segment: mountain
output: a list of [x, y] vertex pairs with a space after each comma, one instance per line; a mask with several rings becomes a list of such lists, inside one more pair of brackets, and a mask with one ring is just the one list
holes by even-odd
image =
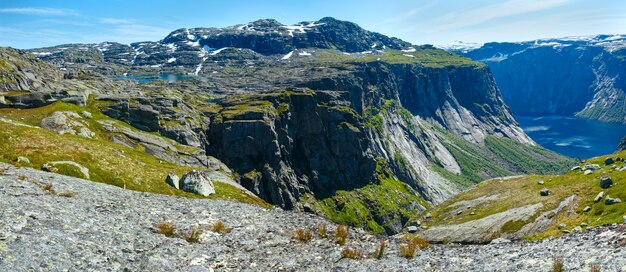
[[626, 96], [624, 92], [626, 88], [626, 35], [599, 35], [586, 37], [573, 37], [558, 39], [549, 39], [512, 43], [487, 43], [478, 48], [457, 46], [453, 49], [472, 59], [486, 63], [490, 68], [502, 93], [505, 102], [515, 114], [526, 115], [575, 115], [586, 118], [609, 122], [626, 123]]
[[[60, 82], [90, 84], [79, 90], [87, 98], [75, 104], [154, 135], [166, 137], [191, 148], [200, 148], [233, 170], [232, 178], [248, 190], [269, 203], [287, 209], [294, 209], [317, 213], [337, 222], [364, 228], [375, 233], [398, 233], [411, 217], [485, 179], [522, 173], [556, 173], [568, 169], [575, 161], [539, 147], [518, 126], [500, 96], [500, 92], [487, 65], [429, 46], [417, 46], [362, 29], [353, 23], [325, 18], [318, 21], [286, 26], [272, 20], [262, 20], [226, 28], [200, 28], [176, 30], [160, 41], [124, 45], [112, 43], [64, 45], [27, 51], [61, 70], [64, 78]], [[48, 94], [47, 90], [27, 87], [2, 94], [15, 100], [34, 94]], [[61, 97], [43, 100], [46, 106], [68, 107]], [[130, 147], [137, 145], [109, 136], [110, 141]], [[137, 146], [138, 151], [153, 151], [152, 146]], [[163, 157], [174, 152], [166, 149], [156, 153]], [[20, 105], [37, 111], [41, 105]], [[39, 124], [38, 119], [28, 125]], [[10, 108], [16, 105], [5, 103]]]
[[621, 201], [626, 200], [625, 184], [621, 182], [626, 176], [625, 150], [617, 153], [589, 159], [562, 175], [530, 175], [506, 178], [498, 178], [484, 182], [469, 190], [464, 192], [426, 212], [414, 220], [420, 220], [424, 229], [423, 236], [432, 241], [443, 241], [467, 243], [487, 243], [498, 238], [535, 240], [570, 233], [579, 233], [595, 227], [625, 222], [626, 205]]

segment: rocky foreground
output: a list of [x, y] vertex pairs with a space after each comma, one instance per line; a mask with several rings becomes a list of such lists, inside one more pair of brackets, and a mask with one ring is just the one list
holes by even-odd
[[[603, 271], [626, 271], [626, 252], [622, 246], [626, 243], [626, 226], [620, 225], [591, 229], [583, 233], [535, 242], [517, 242], [483, 245], [435, 245], [418, 252], [413, 259], [401, 258], [398, 247], [402, 240], [395, 237], [385, 237], [388, 246], [381, 260], [369, 258], [358, 260], [342, 258], [341, 249], [348, 246], [369, 254], [376, 250], [381, 237], [369, 235], [359, 230], [351, 230], [347, 246], [338, 246], [332, 238], [321, 238], [315, 231], [311, 241], [304, 243], [291, 238], [298, 227], [315, 229], [322, 224], [328, 225], [331, 233], [335, 228], [332, 223], [313, 215], [273, 209], [268, 210], [252, 205], [226, 201], [183, 198], [130, 191], [111, 186], [26, 168], [17, 168], [0, 162], [0, 265], [0, 271], [264, 271], [503, 271], [547, 271], [551, 269], [554, 257], [563, 257], [566, 270], [587, 271], [592, 263], [599, 263]], [[176, 230], [172, 238], [155, 231], [154, 224], [163, 221], [173, 222]], [[231, 231], [221, 234], [208, 229], [221, 219]], [[194, 227], [202, 232], [195, 243], [185, 239]]]

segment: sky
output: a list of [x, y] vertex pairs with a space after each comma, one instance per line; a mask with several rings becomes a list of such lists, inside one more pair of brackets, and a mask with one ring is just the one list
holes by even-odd
[[144, 1], [122, 0], [0, 0], [0, 45], [23, 49], [51, 46], [67, 43], [96, 43], [106, 41], [125, 43], [160, 40], [175, 29], [198, 27], [223, 27], [250, 22], [258, 19], [273, 18], [285, 24], [293, 24], [303, 21], [314, 21], [328, 16], [357, 23], [365, 29], [400, 38], [415, 44], [447, 44], [459, 41], [474, 43], [481, 43], [493, 41], [525, 41], [543, 38], [552, 38], [601, 34], [626, 34], [626, 0], [423, 0], [376, 1], [360, 0], [317, 0], [313, 1], [297, 0], [247, 0], [198, 1], [184, 0], [168, 1], [158, 0]]

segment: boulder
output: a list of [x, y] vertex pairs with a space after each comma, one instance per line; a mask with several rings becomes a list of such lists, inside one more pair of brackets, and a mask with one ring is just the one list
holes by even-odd
[[584, 165], [582, 169], [585, 170], [599, 170], [600, 168], [601, 167], [597, 164], [590, 164], [588, 163]]
[[57, 111], [42, 120], [40, 125], [42, 128], [57, 132], [59, 134], [69, 134], [76, 135], [87, 138], [93, 138], [95, 135], [95, 133], [88, 129], [84, 123], [79, 120], [83, 118], [75, 112], [67, 111]]
[[594, 203], [595, 201], [596, 203], [600, 201], [601, 201], [604, 196], [604, 192], [600, 192], [594, 199]]
[[580, 224], [581, 228], [582, 226], [583, 228], [588, 226], [588, 224], [584, 222]]
[[543, 196], [548, 196], [550, 192], [549, 189], [545, 188], [544, 188], [540, 190], [540, 195]]
[[561, 223], [558, 225], [558, 229], [564, 229], [567, 225], [563, 223]]
[[544, 181], [539, 181], [538, 184], [540, 185], [544, 185]]
[[417, 227], [421, 226], [421, 221], [417, 220], [418, 221], [413, 221], [409, 223], [409, 226], [413, 226]]
[[582, 227], [580, 226], [578, 226], [574, 228], [570, 231], [573, 233], [582, 233]]
[[593, 170], [587, 169], [589, 170], [586, 170], [584, 171], [584, 175], [589, 175], [593, 173]]
[[511, 240], [504, 238], [500, 237], [500, 238], [495, 239], [490, 242], [490, 244], [499, 244], [510, 243], [511, 241]]
[[587, 212], [591, 210], [591, 207], [590, 206], [586, 206], [583, 210], [583, 212]]
[[409, 226], [407, 229], [409, 233], [414, 233], [418, 231], [418, 227], [414, 226]]
[[181, 190], [204, 196], [208, 196], [215, 193], [215, 189], [213, 184], [210, 179], [201, 172], [195, 170], [191, 170], [193, 171], [189, 172], [182, 177], [179, 182], [179, 186]]
[[604, 177], [600, 177], [600, 187], [605, 189], [611, 187], [613, 183], [611, 177], [607, 176], [602, 176]]
[[575, 166], [571, 168], [570, 171], [580, 170], [583, 169], [579, 166]]
[[173, 187], [177, 189], [180, 189], [179, 182], [180, 180], [178, 176], [174, 173], [169, 173], [166, 178], [166, 183]]
[[607, 157], [604, 162], [604, 165], [610, 165], [614, 163], [615, 162], [613, 158], [611, 157]]
[[21, 156], [19, 156], [16, 160], [16, 162], [25, 164], [29, 164], [31, 163], [29, 159], [25, 157]]
[[611, 198], [611, 197], [607, 195], [606, 200], [605, 198], [605, 203], [606, 205], [610, 205], [622, 202], [621, 199], [617, 198]]
[[88, 179], [90, 178], [89, 169], [75, 162], [71, 161], [52, 161], [50, 162], [44, 163], [41, 168], [44, 171], [57, 173], [60, 170], [56, 167], [59, 165], [68, 165], [73, 167], [77, 169], [81, 173], [83, 177], [82, 178]]

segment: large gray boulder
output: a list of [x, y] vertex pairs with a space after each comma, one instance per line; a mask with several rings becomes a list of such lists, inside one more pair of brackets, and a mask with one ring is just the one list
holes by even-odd
[[167, 184], [177, 189], [180, 189], [180, 180], [178, 176], [174, 173], [169, 173], [165, 180]]
[[197, 171], [193, 170], [189, 172], [182, 177], [179, 182], [181, 190], [192, 193], [204, 196], [208, 196], [212, 194], [215, 194], [215, 190], [214, 186], [209, 177], [208, 177], [202, 172]]
[[611, 187], [613, 183], [611, 177], [607, 176], [602, 176], [604, 177], [600, 177], [600, 187], [605, 189]]

